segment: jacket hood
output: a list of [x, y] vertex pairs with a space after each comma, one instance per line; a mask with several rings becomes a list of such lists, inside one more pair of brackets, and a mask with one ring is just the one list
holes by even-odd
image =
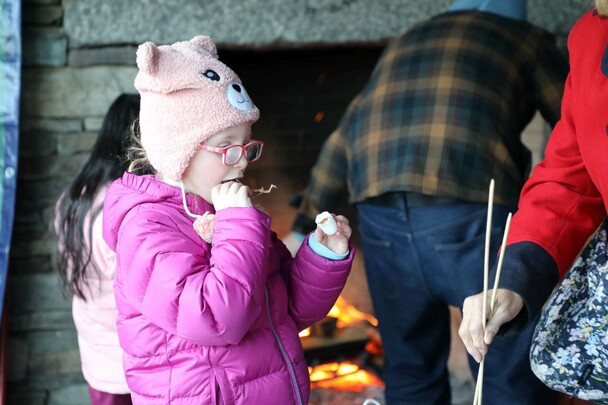
[[[187, 215], [183, 206], [181, 189], [162, 182], [154, 175], [148, 175], [140, 176], [126, 172], [122, 177], [114, 181], [109, 188], [104, 201], [103, 216], [103, 237], [110, 248], [116, 251], [117, 237], [121, 225], [127, 214], [133, 209], [145, 204], [161, 203], [166, 206], [174, 206], [177, 211]], [[202, 215], [206, 212], [215, 213], [214, 207], [201, 197], [192, 195], [186, 193], [186, 203], [193, 214]]]

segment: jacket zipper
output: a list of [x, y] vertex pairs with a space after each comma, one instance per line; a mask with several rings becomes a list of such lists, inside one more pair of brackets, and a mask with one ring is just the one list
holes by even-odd
[[267, 313], [268, 318], [271, 330], [274, 336], [276, 342], [280, 350], [282, 356], [284, 360], [287, 364], [292, 381], [295, 389], [298, 402], [299, 405], [303, 405], [299, 387], [295, 373], [294, 367], [285, 350], [278, 334], [274, 326], [271, 318], [271, 314], [269, 302], [269, 295], [268, 290], [269, 289], [265, 288], [265, 297]]

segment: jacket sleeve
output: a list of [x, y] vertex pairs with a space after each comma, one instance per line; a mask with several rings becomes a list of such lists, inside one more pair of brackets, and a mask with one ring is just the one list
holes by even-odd
[[531, 177], [526, 183], [522, 191], [518, 212], [514, 216], [508, 244], [527, 241], [536, 243], [549, 253], [556, 261], [560, 276], [564, 274], [587, 239], [600, 224], [605, 215], [603, 200], [588, 173], [584, 162], [580, 154], [574, 121], [571, 110], [571, 94], [572, 78], [568, 77], [562, 105], [562, 117], [551, 135], [546, 150], [546, 158], [535, 168]]
[[293, 259], [291, 255], [281, 241], [276, 241], [280, 246], [281, 261], [282, 271], [286, 280], [289, 303], [289, 313], [300, 331], [324, 318], [335, 303], [345, 284], [351, 269], [355, 251], [354, 245], [350, 244], [348, 257], [343, 260], [333, 261], [318, 255], [311, 250], [306, 241], [308, 236]]
[[121, 227], [123, 247], [119, 241], [117, 252], [120, 261], [121, 256], [132, 255], [125, 263], [119, 263], [125, 273], [121, 280], [123, 291], [130, 304], [156, 325], [169, 332], [202, 345], [215, 345], [238, 344], [245, 335], [263, 307], [270, 232], [270, 219], [264, 214], [253, 208], [232, 208], [219, 211], [216, 215], [213, 241], [211, 250], [202, 249], [200, 242], [189, 238], [169, 216], [153, 216], [144, 221], [136, 217], [127, 218]]
[[536, 166], [532, 175], [523, 188], [518, 211], [513, 218], [504, 260], [500, 286], [517, 292], [521, 295], [526, 305], [528, 319], [534, 318], [551, 292], [555, 283], [568, 269], [588, 238], [600, 224], [605, 215], [603, 200], [589, 175], [580, 153], [572, 109], [572, 76], [567, 79], [562, 105], [561, 117], [550, 138], [547, 146], [545, 160]]

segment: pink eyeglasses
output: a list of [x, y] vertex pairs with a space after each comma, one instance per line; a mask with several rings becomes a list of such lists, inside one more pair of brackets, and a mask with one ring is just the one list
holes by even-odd
[[204, 144], [200, 146], [200, 149], [222, 154], [222, 163], [227, 166], [232, 166], [237, 164], [240, 160], [244, 153], [248, 162], [254, 162], [260, 158], [263, 150], [264, 142], [253, 140], [245, 145], [232, 145], [225, 147], [214, 147]]

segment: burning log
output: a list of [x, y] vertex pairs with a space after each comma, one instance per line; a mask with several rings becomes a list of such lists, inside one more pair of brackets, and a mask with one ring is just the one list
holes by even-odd
[[337, 329], [333, 335], [326, 336], [322, 335], [312, 335], [300, 338], [304, 349], [304, 355], [309, 364], [313, 364], [323, 362], [335, 361], [339, 359], [350, 358], [355, 357], [365, 351], [365, 347], [370, 340], [371, 336], [365, 329], [357, 326], [353, 326]]

